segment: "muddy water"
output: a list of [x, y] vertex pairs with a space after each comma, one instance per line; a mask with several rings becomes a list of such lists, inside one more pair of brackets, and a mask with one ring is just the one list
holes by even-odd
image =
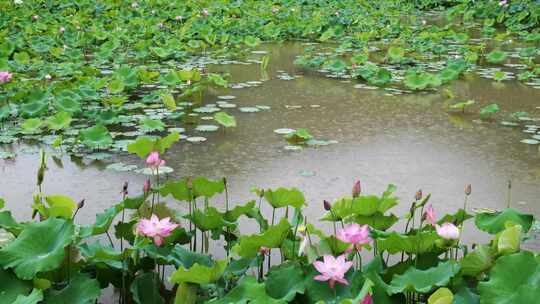
[[[293, 60], [303, 47], [299, 42], [262, 47], [267, 51], [271, 58], [267, 81], [256, 87], [211, 91], [205, 97], [208, 102], [217, 102], [217, 95], [234, 95], [237, 106], [267, 105], [271, 110], [254, 113], [242, 113], [235, 109], [226, 110], [237, 118], [238, 127], [225, 132], [199, 133], [188, 127], [187, 134], [207, 136], [209, 141], [198, 144], [183, 142], [174, 146], [165, 157], [169, 166], [176, 170], [171, 176], [202, 175], [214, 178], [227, 177], [232, 203], [255, 198], [248, 190], [252, 187], [297, 187], [305, 193], [308, 203], [305, 214], [314, 221], [323, 213], [322, 199], [332, 200], [349, 193], [354, 180], [361, 179], [365, 193], [381, 193], [389, 182], [398, 185], [397, 195], [403, 200], [394, 212], [401, 215], [407, 209], [416, 190], [420, 188], [426, 193], [433, 193], [432, 202], [439, 213], [452, 212], [463, 205], [463, 187], [469, 183], [474, 187], [469, 206], [476, 208], [501, 208], [507, 205], [507, 181], [512, 180], [511, 204], [518, 209], [540, 215], [540, 155], [538, 146], [523, 144], [519, 140], [530, 137], [520, 129], [501, 126], [500, 121], [513, 112], [524, 111], [540, 118], [540, 90], [511, 81], [495, 87], [492, 82], [471, 74], [464, 80], [452, 83], [451, 87], [459, 99], [474, 99], [478, 102], [464, 115], [451, 115], [443, 108], [448, 101], [439, 93], [429, 93], [389, 96], [387, 91], [354, 88], [356, 81], [330, 79], [320, 74], [307, 72], [292, 65]], [[89, 164], [65, 156], [55, 161], [50, 159], [44, 187], [46, 194], [70, 194], [74, 199], [86, 198], [87, 203], [79, 218], [84, 223], [92, 222], [95, 214], [119, 200], [123, 181], [129, 181], [131, 193], [138, 194], [146, 177], [129, 173], [121, 173], [104, 170], [104, 164], [97, 162]], [[35, 173], [39, 164], [36, 154], [20, 154], [15, 161], [0, 160], [0, 194], [18, 218], [29, 217], [32, 194], [36, 191]], [[337, 144], [298, 151], [285, 151], [286, 141], [272, 131], [279, 128], [307, 128], [316, 139], [337, 140]], [[230, 72], [233, 82], [258, 81], [262, 77], [258, 65], [213, 66], [210, 70]], [[493, 122], [480, 122], [477, 114], [481, 106], [498, 103], [502, 111]], [[142, 165], [141, 161], [127, 155], [119, 155], [117, 160]], [[297, 77], [293, 80], [279, 80], [280, 70]], [[482, 240], [482, 234], [468, 235], [469, 241]], [[170, 202], [170, 206], [182, 209], [182, 205]], [[214, 204], [223, 205], [221, 196]], [[250, 225], [241, 229], [250, 231]]]

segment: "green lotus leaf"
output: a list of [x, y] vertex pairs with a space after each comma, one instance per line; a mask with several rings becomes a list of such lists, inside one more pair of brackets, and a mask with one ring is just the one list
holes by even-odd
[[72, 242], [75, 232], [75, 227], [71, 222], [58, 218], [50, 218], [45, 221], [39, 222], [33, 222], [26, 225], [20, 235], [12, 242], [0, 250], [0, 264], [5, 268], [13, 268], [19, 278], [27, 280], [34, 278], [37, 273], [49, 271], [55, 269], [60, 266], [64, 259], [65, 253], [64, 248]]
[[347, 69], [347, 65], [343, 60], [339, 59], [333, 59], [335, 60], [331, 60], [325, 67], [331, 71], [337, 73], [342, 73], [346, 71]]
[[[398, 204], [398, 198], [392, 195], [396, 189], [395, 185], [391, 184], [387, 186], [387, 190], [380, 197], [374, 196], [376, 195], [361, 196], [354, 198], [342, 198], [334, 202], [331, 207], [332, 211], [324, 214], [321, 220], [333, 221], [345, 218], [351, 216], [364, 216], [361, 220], [369, 220], [364, 217], [373, 215], [382, 216], [387, 211]], [[333, 219], [335, 215], [336, 219]], [[390, 221], [390, 218], [386, 219]]]
[[384, 231], [388, 229], [394, 225], [399, 219], [396, 215], [392, 214], [388, 215], [384, 215], [379, 212], [377, 212], [369, 216], [363, 215], [357, 215], [352, 217], [348, 219], [358, 224], [363, 225], [367, 225], [371, 228]]
[[451, 304], [453, 303], [454, 297], [453, 293], [447, 288], [443, 287], [444, 288], [440, 288], [433, 293], [428, 299], [428, 304]]
[[80, 233], [83, 237], [87, 237], [91, 235], [97, 235], [106, 233], [109, 229], [114, 219], [123, 209], [123, 204], [118, 204], [106, 209], [104, 212], [96, 214], [96, 221], [94, 224], [81, 227], [81, 233]]
[[21, 125], [22, 132], [26, 134], [36, 134], [41, 132], [41, 129], [43, 125], [43, 121], [41, 119], [37, 118], [29, 118], [24, 121]]
[[81, 110], [81, 103], [76, 99], [69, 96], [60, 96], [55, 98], [53, 104], [57, 111], [59, 111], [71, 113], [79, 113]]
[[395, 254], [400, 252], [415, 253], [424, 253], [429, 252], [435, 247], [435, 241], [439, 239], [438, 235], [433, 231], [423, 231], [418, 235], [404, 235], [397, 232], [392, 232], [385, 236], [378, 237], [376, 241], [379, 251], [387, 251], [391, 254]]
[[30, 294], [26, 296], [22, 295], [20, 295], [10, 304], [36, 304], [43, 300], [43, 293], [42, 289], [34, 288]]
[[42, 100], [37, 100], [30, 102], [24, 103], [20, 108], [20, 112], [23, 117], [35, 117], [40, 115], [47, 111], [49, 106], [48, 102], [44, 99]]
[[171, 147], [173, 143], [178, 141], [180, 138], [180, 134], [176, 132], [172, 132], [165, 137], [157, 139], [146, 137], [138, 137], [136, 141], [128, 145], [128, 152], [133, 153], [137, 155], [142, 158], [144, 158], [152, 152], [157, 151], [163, 154], [167, 149]]
[[466, 107], [467, 107], [471, 106], [475, 104], [475, 100], [468, 100], [466, 101], [461, 102], [451, 105], [450, 108], [453, 109], [458, 109], [462, 111], [464, 111]]
[[264, 232], [260, 234], [246, 235], [240, 237], [237, 244], [233, 247], [233, 251], [240, 256], [244, 258], [251, 258], [256, 256], [261, 247], [274, 248], [280, 247], [289, 232], [291, 226], [287, 220], [283, 218], [277, 225], [271, 226]]
[[465, 287], [461, 287], [454, 296], [454, 300], [453, 304], [479, 304], [480, 302], [479, 296], [474, 291], [469, 288]]
[[507, 223], [512, 223], [516, 225], [520, 225], [525, 233], [528, 232], [531, 227], [534, 220], [534, 216], [530, 214], [524, 214], [512, 208], [508, 208], [500, 212], [490, 213], [480, 213], [476, 215], [475, 220], [475, 224], [480, 230], [485, 231], [491, 234], [496, 234], [502, 231], [506, 228]]
[[432, 82], [432, 80], [429, 73], [413, 71], [408, 71], [405, 77], [404, 82], [405, 86], [410, 89], [415, 90], [421, 90], [426, 89]]
[[256, 206], [254, 199], [244, 205], [236, 206], [224, 214], [224, 219], [229, 222], [236, 222], [240, 216], [244, 215], [248, 217], [256, 220], [262, 230], [266, 230], [268, 227], [268, 222], [263, 216], [260, 211]]
[[174, 51], [158, 47], [153, 47], [151, 48], [150, 48], [153, 53], [160, 58], [164, 59], [172, 55]]
[[504, 61], [507, 57], [507, 53], [503, 51], [499, 50], [494, 50], [492, 51], [486, 55], [486, 58], [489, 63], [499, 63]]
[[2, 282], [0, 285], [0, 294], [4, 303], [12, 303], [20, 296], [24, 296], [28, 294], [32, 288], [32, 281], [24, 281], [19, 279], [9, 270], [5, 270], [0, 267], [0, 282]]
[[474, 218], [474, 216], [466, 212], [464, 209], [461, 208], [453, 214], [447, 214], [440, 219], [437, 223], [441, 225], [444, 223], [448, 222], [452, 223], [456, 225], [460, 225], [461, 224], [469, 219]]
[[222, 298], [209, 301], [208, 304], [228, 304], [232, 303], [241, 304], [253, 303], [284, 304], [288, 302], [283, 300], [278, 300], [271, 297], [265, 292], [265, 283], [258, 283], [256, 278], [251, 276], [244, 276], [241, 280], [231, 291]]
[[211, 73], [207, 75], [209, 81], [213, 84], [219, 87], [227, 87], [228, 85], [228, 84], [227, 80], [222, 77], [221, 75], [213, 73]]
[[489, 281], [478, 283], [478, 289], [480, 297], [482, 303], [506, 304], [521, 303], [536, 303], [540, 296], [540, 269], [538, 261], [531, 252], [522, 252], [503, 256], [498, 259], [489, 274]]
[[522, 235], [522, 229], [520, 225], [511, 225], [497, 235], [497, 249], [500, 254], [508, 254], [517, 252], [520, 248], [520, 244]]
[[164, 299], [160, 296], [160, 280], [159, 275], [153, 272], [147, 273], [141, 273], [136, 277], [131, 285], [130, 290], [133, 297], [134, 302], [138, 304], [161, 304], [165, 303]]
[[173, 95], [169, 93], [166, 93], [161, 96], [162, 99], [164, 104], [167, 108], [167, 109], [171, 111], [175, 111], [177, 108], [176, 102]]
[[59, 303], [82, 304], [92, 303], [97, 300], [101, 293], [101, 289], [97, 280], [90, 278], [90, 275], [83, 273], [78, 273], [72, 277], [68, 285], [60, 290], [49, 289], [45, 292], [44, 303]]
[[102, 265], [106, 265], [109, 267], [122, 270], [122, 257], [121, 252], [115, 250], [109, 245], [103, 245], [98, 241], [92, 243], [88, 244], [88, 243], [81, 244], [77, 247], [80, 251], [81, 255], [87, 262], [95, 264], [100, 266]]
[[276, 190], [269, 189], [264, 191], [264, 197], [269, 204], [274, 208], [280, 208], [284, 207], [289, 206], [293, 207], [297, 209], [303, 207], [305, 204], [305, 198], [302, 192], [295, 188], [288, 189], [284, 188], [279, 188]]
[[229, 224], [223, 219], [223, 214], [219, 212], [216, 208], [212, 207], [208, 207], [203, 211], [197, 209], [192, 211], [192, 215], [186, 215], [185, 218], [190, 219], [194, 224], [198, 228], [203, 231], [206, 231], [219, 229]]
[[160, 120], [147, 118], [143, 118], [140, 122], [140, 123], [139, 127], [142, 132], [144, 132], [163, 131], [165, 128], [165, 124]]
[[297, 293], [303, 294], [305, 289], [304, 280], [305, 274], [301, 266], [295, 263], [286, 263], [271, 268], [266, 278], [265, 285], [266, 294], [276, 299], [280, 299], [286, 301], [290, 301], [294, 299]]
[[114, 79], [109, 83], [107, 87], [110, 93], [113, 94], [118, 94], [123, 92], [125, 88], [125, 85], [123, 80], [121, 79]]
[[70, 220], [72, 217], [74, 212], [77, 208], [77, 204], [74, 200], [69, 197], [61, 195], [50, 195], [45, 197], [45, 199], [49, 206], [47, 210], [49, 216], [54, 217], [60, 217]]
[[236, 121], [235, 117], [227, 114], [228, 113], [223, 112], [219, 112], [215, 114], [214, 115], [214, 119], [220, 124], [227, 128], [232, 127], [236, 127]]
[[407, 291], [411, 292], [411, 291], [423, 293], [428, 293], [436, 287], [446, 286], [452, 277], [453, 277], [459, 272], [460, 266], [455, 261], [449, 260], [451, 261], [441, 262], [436, 266], [425, 270], [420, 270], [412, 266], [404, 273], [400, 275], [394, 275], [393, 279], [388, 287], [388, 292], [391, 294], [401, 293]]
[[227, 265], [227, 260], [214, 261], [214, 265], [210, 267], [202, 265], [196, 263], [187, 269], [183, 267], [178, 268], [172, 275], [170, 278], [170, 281], [177, 284], [186, 283], [204, 284], [208, 284], [217, 281], [222, 275]]
[[525, 58], [535, 57], [539, 53], [539, 49], [535, 47], [528, 47], [520, 50], [519, 55], [520, 57]]
[[83, 144], [89, 147], [94, 149], [105, 148], [109, 147], [113, 142], [113, 140], [107, 128], [102, 125], [98, 124], [94, 126], [80, 131], [80, 138]]
[[182, 81], [186, 81], [191, 80], [196, 82], [201, 80], [201, 75], [199, 70], [197, 69], [194, 69], [190, 70], [181, 70], [177, 71], [178, 75]]
[[98, 123], [105, 125], [115, 124], [119, 122], [118, 111], [116, 111], [112, 109], [106, 109], [108, 110], [103, 110], [99, 112], [98, 116], [95, 118]]
[[160, 190], [160, 194], [165, 197], [165, 196], [172, 195], [176, 200], [181, 201], [189, 201], [193, 196], [193, 195], [188, 188], [187, 183], [187, 178], [183, 178], [177, 181], [168, 181], [164, 183]]
[[49, 117], [46, 121], [46, 123], [49, 129], [57, 131], [59, 130], [68, 129], [72, 121], [72, 118], [70, 114], [66, 112], [58, 112], [53, 116]]
[[256, 37], [252, 36], [248, 36], [244, 38], [244, 42], [247, 46], [251, 47], [255, 47], [259, 45], [260, 43], [260, 39]]
[[15, 235], [17, 235], [23, 230], [24, 226], [16, 222], [16, 220], [12, 217], [11, 212], [12, 211], [4, 211], [0, 212], [0, 228], [1, 228]]
[[405, 49], [404, 49], [400, 47], [393, 46], [389, 48], [387, 52], [387, 55], [391, 62], [395, 62], [397, 63], [401, 61], [402, 61], [405, 56]]
[[303, 128], [299, 128], [293, 132], [285, 135], [285, 137], [289, 142], [294, 143], [304, 143], [309, 140], [313, 138], [313, 137], [307, 130]]
[[382, 68], [378, 68], [374, 75], [370, 77], [367, 79], [368, 83], [374, 85], [379, 86], [383, 86], [388, 83], [392, 79], [392, 75], [390, 71], [386, 69]]
[[479, 245], [474, 251], [470, 252], [466, 255], [460, 260], [461, 269], [461, 273], [464, 275], [472, 276], [474, 277], [490, 269], [494, 262], [494, 257], [489, 246], [485, 245]]
[[500, 110], [498, 104], [491, 104], [484, 107], [480, 110], [480, 114], [481, 118], [488, 118], [492, 115], [499, 112]]
[[173, 247], [165, 247], [167, 246], [158, 247], [152, 244], [144, 248], [145, 252], [149, 254], [153, 258], [160, 260], [166, 263], [174, 263], [178, 267], [183, 267], [187, 269], [191, 268], [193, 265], [197, 264], [201, 266], [213, 267], [214, 262], [210, 256], [191, 251], [185, 248], [178, 244]]

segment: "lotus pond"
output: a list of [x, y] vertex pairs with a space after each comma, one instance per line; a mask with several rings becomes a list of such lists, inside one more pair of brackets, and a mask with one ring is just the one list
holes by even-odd
[[540, 211], [540, 27], [540, 4], [534, 1], [297, 1], [139, 1], [3, 1], [0, 7], [0, 210], [0, 303], [534, 303], [540, 294], [536, 213]]

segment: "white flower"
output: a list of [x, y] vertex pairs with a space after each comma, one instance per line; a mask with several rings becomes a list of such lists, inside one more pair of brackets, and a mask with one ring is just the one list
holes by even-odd
[[14, 4], [18, 5], [22, 5], [23, 3], [23, 1], [21, 0], [14, 0]]

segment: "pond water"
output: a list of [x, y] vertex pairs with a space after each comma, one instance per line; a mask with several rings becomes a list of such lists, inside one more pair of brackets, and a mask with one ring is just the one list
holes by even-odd
[[[389, 182], [398, 185], [397, 194], [402, 200], [396, 211], [400, 216], [407, 210], [416, 190], [420, 188], [426, 193], [433, 193], [431, 201], [440, 214], [454, 211], [463, 205], [463, 190], [466, 184], [472, 184], [471, 208], [502, 208], [506, 206], [508, 193], [507, 182], [512, 181], [511, 206], [529, 213], [540, 215], [540, 154], [538, 146], [519, 142], [531, 136], [519, 127], [507, 127], [500, 124], [511, 112], [526, 111], [533, 117], [540, 117], [540, 90], [512, 81], [505, 81], [498, 85], [473, 73], [467, 74], [465, 80], [452, 82], [450, 87], [459, 100], [474, 99], [477, 103], [466, 111], [474, 114], [449, 114], [445, 107], [447, 99], [438, 92], [390, 96], [388, 91], [357, 88], [358, 80], [331, 79], [320, 73], [310, 72], [294, 66], [293, 61], [306, 45], [297, 42], [261, 46], [271, 57], [267, 80], [258, 85], [246, 88], [209, 91], [204, 98], [207, 103], [215, 103], [220, 95], [234, 95], [237, 108], [227, 110], [237, 118], [238, 127], [204, 134], [186, 126], [189, 136], [205, 136], [209, 140], [196, 144], [182, 141], [171, 148], [165, 157], [167, 165], [175, 169], [171, 176], [199, 175], [215, 178], [227, 177], [232, 203], [248, 201], [256, 196], [248, 191], [253, 186], [268, 188], [296, 187], [303, 191], [308, 203], [305, 214], [313, 221], [323, 213], [322, 199], [333, 200], [350, 193], [353, 182], [360, 179], [365, 193], [381, 193]], [[131, 194], [140, 194], [146, 176], [105, 170], [106, 164], [62, 156], [48, 161], [49, 166], [43, 189], [48, 194], [67, 194], [78, 200], [85, 197], [86, 205], [79, 215], [80, 223], [94, 222], [94, 215], [121, 199], [120, 191], [124, 181], [129, 181]], [[0, 195], [19, 219], [31, 215], [32, 194], [37, 191], [35, 179], [39, 161], [32, 146], [17, 144], [8, 148], [19, 151], [16, 160], [0, 160]], [[280, 128], [306, 128], [315, 138], [338, 141], [327, 146], [307, 147], [300, 151], [285, 150], [286, 141], [273, 131]], [[261, 72], [256, 64], [211, 65], [211, 71], [229, 72], [233, 83], [261, 80]], [[478, 112], [481, 107], [496, 102], [502, 110], [492, 122], [480, 121]], [[113, 160], [142, 166], [142, 161], [126, 154], [120, 154]], [[242, 113], [238, 108], [262, 105], [271, 108], [255, 113]], [[479, 240], [483, 235], [469, 235], [469, 241]], [[180, 204], [170, 202], [170, 207], [183, 208]], [[252, 54], [252, 59], [260, 58], [261, 54]], [[525, 124], [535, 125], [540, 123], [532, 121]], [[215, 203], [224, 201], [221, 196]]]

